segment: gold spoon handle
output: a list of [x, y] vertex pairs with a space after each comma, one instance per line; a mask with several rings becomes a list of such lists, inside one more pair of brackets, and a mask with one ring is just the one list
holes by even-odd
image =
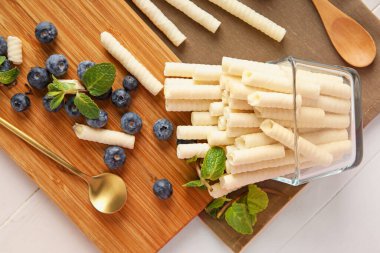
[[19, 129], [14, 126], [10, 123], [4, 119], [0, 117], [0, 124], [29, 144], [44, 154], [48, 157], [55, 161], [62, 166], [72, 173], [80, 177], [87, 182], [89, 182], [90, 177], [79, 170], [65, 160], [64, 159], [53, 152], [46, 147], [39, 143], [34, 139]]

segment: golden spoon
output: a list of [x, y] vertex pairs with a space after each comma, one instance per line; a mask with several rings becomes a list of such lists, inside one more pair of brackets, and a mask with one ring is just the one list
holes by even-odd
[[117, 212], [124, 206], [127, 198], [127, 190], [124, 181], [117, 175], [109, 173], [104, 173], [92, 177], [82, 172], [56, 154], [51, 151], [47, 148], [2, 118], [0, 116], [0, 124], [41, 152], [62, 166], [75, 175], [76, 175], [86, 181], [89, 187], [89, 199], [94, 208], [100, 212], [110, 214]]
[[338, 52], [344, 60], [353, 66], [358, 67], [366, 67], [372, 63], [376, 55], [376, 46], [372, 37], [360, 24], [337, 8], [327, 0], [313, 0], [313, 2], [320, 15], [331, 41]]

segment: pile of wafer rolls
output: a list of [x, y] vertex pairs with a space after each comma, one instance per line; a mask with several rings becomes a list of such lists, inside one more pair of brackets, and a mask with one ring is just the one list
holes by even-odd
[[318, 166], [329, 166], [353, 151], [349, 133], [351, 122], [351, 103], [352, 89], [341, 76], [302, 70], [296, 71], [296, 93], [294, 93], [293, 76], [292, 68], [286, 66], [224, 57], [221, 65], [209, 65], [166, 62], [164, 91], [167, 111], [191, 111], [191, 125], [177, 127], [177, 139], [196, 141], [190, 144], [179, 144], [177, 148], [178, 159], [187, 159], [196, 156], [202, 159], [212, 146], [225, 147], [227, 157], [225, 174], [212, 187], [210, 194], [215, 198], [223, 196], [246, 185], [294, 173], [296, 167], [306, 169]]

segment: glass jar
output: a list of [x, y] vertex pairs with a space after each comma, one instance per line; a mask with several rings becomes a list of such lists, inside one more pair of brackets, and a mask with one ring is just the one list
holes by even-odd
[[[281, 66], [291, 76], [293, 81], [294, 113], [293, 125], [288, 127], [294, 132], [294, 172], [285, 176], [275, 178], [274, 180], [280, 181], [295, 186], [308, 182], [315, 179], [337, 174], [353, 168], [359, 165], [362, 159], [363, 153], [362, 113], [361, 108], [361, 84], [359, 76], [355, 70], [351, 68], [322, 64], [310, 61], [301, 60], [292, 57], [288, 57], [271, 63]], [[303, 162], [302, 155], [300, 151], [299, 141], [301, 137], [312, 131], [312, 127], [308, 126], [310, 129], [304, 128], [299, 113], [299, 108], [303, 106], [299, 106], [295, 94], [300, 94], [303, 85], [313, 85], [313, 82], [321, 82], [317, 78], [318, 74], [326, 74], [339, 79], [343, 78], [343, 82], [349, 86], [351, 91], [351, 105], [349, 115], [349, 119], [350, 123], [347, 129], [349, 141], [351, 139], [351, 152], [347, 152], [344, 156], [334, 160], [329, 166], [303, 166]], [[308, 79], [304, 74], [308, 72], [312, 72], [314, 77]], [[335, 113], [326, 113], [332, 116]], [[323, 150], [324, 145], [320, 146]], [[307, 103], [310, 104], [310, 99]]]

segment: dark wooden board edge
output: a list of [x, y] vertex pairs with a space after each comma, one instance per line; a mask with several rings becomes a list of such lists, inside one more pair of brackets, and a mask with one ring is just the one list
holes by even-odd
[[268, 193], [269, 201], [268, 208], [257, 216], [257, 222], [254, 227], [254, 232], [250, 235], [242, 235], [233, 230], [225, 221], [222, 217], [220, 220], [213, 218], [204, 211], [199, 214], [200, 218], [222, 241], [226, 243], [233, 252], [239, 252], [255, 237], [263, 231], [265, 227], [269, 224], [292, 199], [303, 189], [305, 185], [301, 185], [296, 187], [288, 185], [284, 185], [281, 183], [271, 180], [256, 184]]

